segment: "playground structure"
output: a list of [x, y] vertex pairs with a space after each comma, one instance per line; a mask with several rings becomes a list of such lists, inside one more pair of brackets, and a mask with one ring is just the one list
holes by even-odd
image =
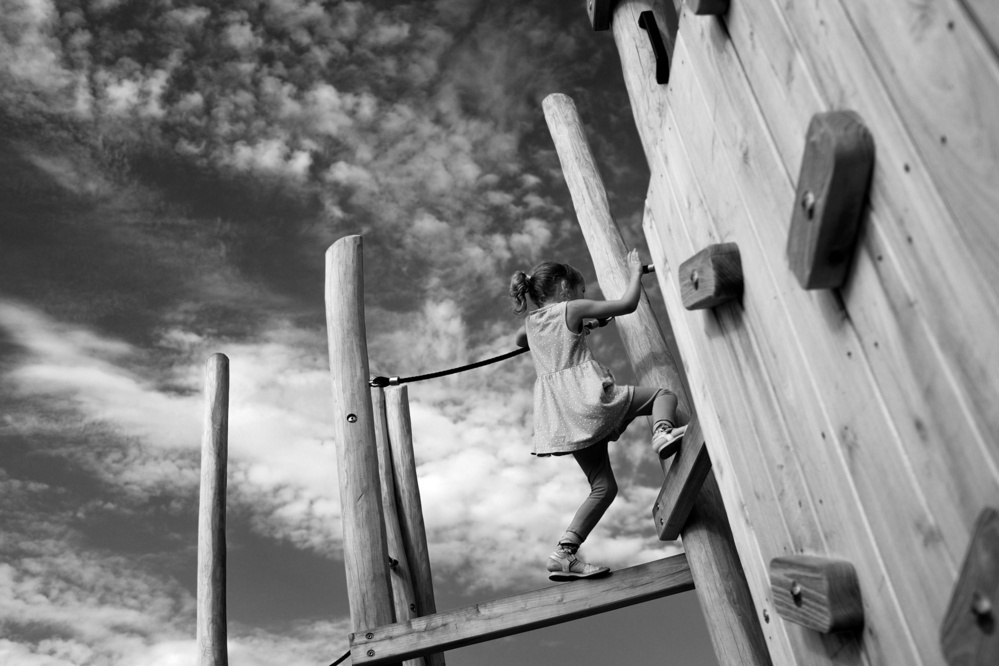
[[[352, 622], [351, 663], [443, 663], [445, 650], [695, 588], [721, 664], [997, 664], [999, 651], [994, 604], [999, 593], [999, 437], [999, 31], [999, 12], [984, 0], [799, 2], [586, 0], [592, 26], [616, 42], [633, 111], [651, 173], [643, 228], [678, 349], [670, 351], [644, 296], [638, 312], [616, 322], [640, 383], [676, 386], [688, 432], [680, 451], [664, 468], [664, 487], [650, 513], [661, 539], [683, 538], [686, 554], [620, 571], [601, 581], [578, 581], [448, 612], [435, 610], [404, 388], [370, 387], [364, 329], [361, 238], [342, 238], [327, 251], [327, 318], [347, 579]], [[557, 93], [545, 99], [544, 110], [603, 293], [613, 297], [625, 287], [624, 249], [573, 101]], [[203, 466], [198, 628], [203, 665], [224, 662], [224, 480]], [[225, 452], [224, 416], [206, 417], [206, 451]], [[224, 399], [209, 390], [209, 414], [224, 412]]]

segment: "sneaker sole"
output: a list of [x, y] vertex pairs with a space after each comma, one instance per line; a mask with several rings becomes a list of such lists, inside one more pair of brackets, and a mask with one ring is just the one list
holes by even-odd
[[658, 457], [663, 460], [667, 459], [677, 453], [684, 438], [682, 434], [680, 437], [662, 447], [657, 453]]
[[585, 578], [593, 578], [605, 576], [610, 574], [610, 569], [607, 567], [602, 567], [597, 571], [588, 574], [567, 572], [551, 572], [549, 576], [550, 580], [558, 582], [570, 581]]

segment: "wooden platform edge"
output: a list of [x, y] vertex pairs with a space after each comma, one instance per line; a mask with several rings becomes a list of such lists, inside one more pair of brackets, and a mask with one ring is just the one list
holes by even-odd
[[682, 554], [616, 571], [604, 578], [562, 583], [525, 593], [416, 618], [409, 621], [359, 631], [349, 636], [352, 663], [371, 665], [392, 663], [436, 652], [465, 646], [569, 621], [692, 590], [695, 586], [685, 554]]

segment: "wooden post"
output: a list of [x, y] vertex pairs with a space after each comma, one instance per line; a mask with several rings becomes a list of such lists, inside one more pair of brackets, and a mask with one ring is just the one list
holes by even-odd
[[[715, 650], [721, 664], [770, 665], [771, 660], [735, 546], [713, 474], [709, 474], [682, 532], [684, 546]], [[596, 269], [602, 291], [610, 298], [625, 292], [627, 283], [626, 246], [610, 211], [605, 190], [572, 98], [555, 93], [544, 99], [543, 106], [584, 236]], [[683, 423], [692, 413], [685, 385], [680, 378], [680, 371], [667, 347], [664, 337], [644, 294], [636, 314], [615, 320], [640, 384], [651, 386], [666, 386], [677, 392]]]
[[343, 546], [352, 630], [391, 624], [393, 615], [388, 573], [388, 560], [384, 527], [372, 406], [368, 384], [369, 365], [367, 355], [363, 300], [362, 237], [354, 235], [337, 240], [326, 252], [326, 299], [328, 343], [332, 381], [333, 433], [336, 449], [344, 541]]
[[[405, 553], [409, 563], [416, 606], [416, 615], [422, 617], [437, 613], [422, 505], [416, 469], [407, 386], [400, 386], [385, 390], [389, 437], [399, 521]], [[445, 660], [443, 653], [426, 654], [427, 666], [444, 666]]]
[[[395, 622], [405, 622], [417, 616], [417, 609], [408, 559], [398, 517], [393, 468], [387, 421], [385, 396], [382, 388], [372, 387], [370, 390], [374, 414], [379, 473], [386, 537]], [[404, 666], [424, 666], [425, 661], [421, 658], [404, 661]]]
[[226, 552], [225, 529], [229, 375], [228, 359], [225, 355], [217, 353], [209, 357], [206, 367], [205, 390], [205, 411], [202, 444], [199, 513], [197, 583], [197, 641], [200, 666], [227, 666], [226, 571]]

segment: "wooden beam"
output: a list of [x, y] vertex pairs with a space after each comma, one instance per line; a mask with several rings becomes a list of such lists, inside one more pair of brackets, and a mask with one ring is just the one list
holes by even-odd
[[[704, 478], [704, 484], [682, 532], [684, 544], [698, 589], [698, 594], [716, 652], [722, 664], [769, 665], [771, 660], [714, 477], [709, 471]], [[546, 117], [555, 142], [581, 227], [596, 268], [602, 291], [610, 298], [622, 293], [627, 275], [624, 241], [610, 212], [605, 191], [572, 100], [563, 95], [551, 95], [544, 100]], [[656, 320], [643, 293], [642, 302], [635, 314], [617, 320], [627, 353], [641, 385], [668, 386], [677, 393], [681, 409], [680, 422], [685, 423], [691, 413], [688, 391]], [[616, 12], [624, 8], [628, 26], [613, 25], [616, 41], [620, 42], [619, 31], [637, 30], [637, 22], [633, 23], [634, 4], [622, 0]], [[689, 455], [708, 463], [708, 457], [699, 455], [684, 443], [674, 458], [674, 467]], [[669, 267], [664, 264], [662, 273], [657, 266], [657, 276], [662, 280]], [[658, 3], [652, 10], [663, 11]]]
[[229, 384], [228, 358], [222, 354], [211, 354], [207, 362], [205, 381], [205, 411], [202, 444], [197, 567], [197, 641], [200, 666], [227, 666], [226, 561], [225, 522]]
[[350, 636], [351, 659], [354, 666], [384, 664], [434, 652], [461, 647], [585, 617], [691, 590], [695, 587], [685, 555], [679, 555], [617, 571], [606, 578], [583, 580], [548, 587], [526, 593], [413, 619], [408, 622], [359, 630]]
[[368, 383], [369, 371], [364, 320], [363, 293], [362, 242], [360, 235], [343, 237], [331, 246], [326, 253], [326, 300], [328, 341], [332, 384], [333, 419], [344, 538], [343, 548], [352, 628], [392, 623], [393, 613], [388, 574], [388, 560], [384, 527], [372, 406]]

